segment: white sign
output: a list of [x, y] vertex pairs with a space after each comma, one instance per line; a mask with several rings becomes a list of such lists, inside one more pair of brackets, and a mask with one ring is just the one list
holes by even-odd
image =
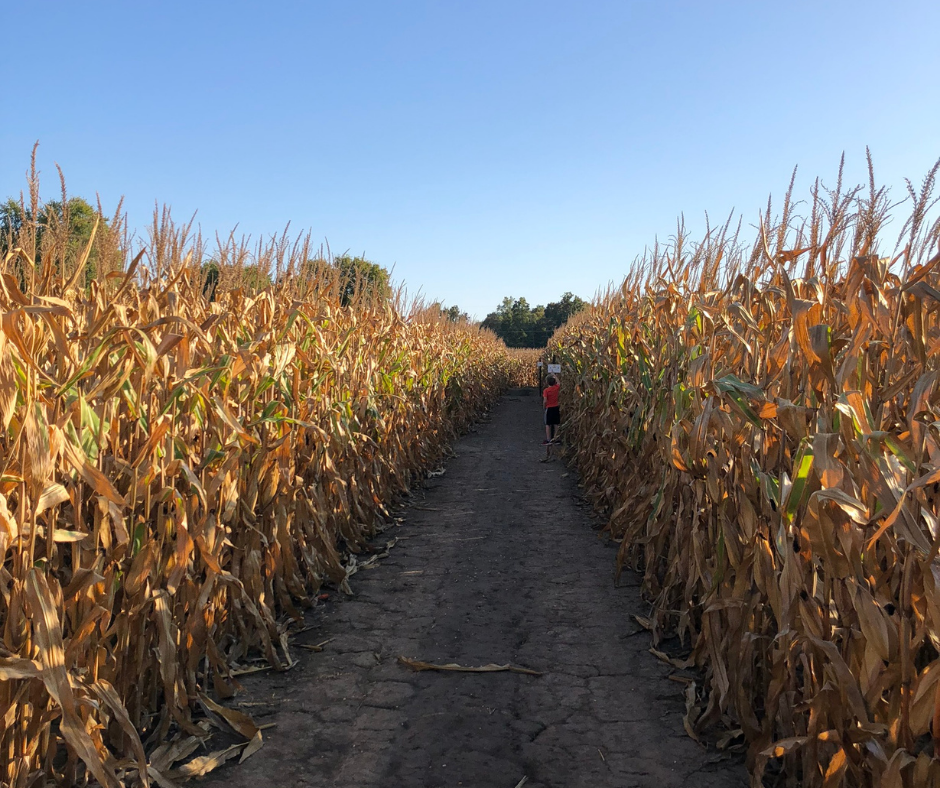
[[537, 363], [537, 367], [541, 369], [543, 367], [543, 363], [540, 359]]
[[548, 366], [548, 374], [561, 374], [561, 364], [553, 364], [549, 363]]

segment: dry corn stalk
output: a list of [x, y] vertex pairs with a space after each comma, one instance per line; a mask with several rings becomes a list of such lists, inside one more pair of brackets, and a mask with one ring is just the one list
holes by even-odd
[[[233, 244], [211, 289], [198, 265], [202, 248], [164, 214], [156, 217], [150, 245], [128, 266], [87, 284], [47, 247], [40, 263], [25, 234], [0, 263], [0, 628], [0, 780], [19, 788], [44, 780], [75, 786], [94, 776], [103, 786], [148, 779], [147, 761], [160, 774], [206, 737], [193, 714], [208, 692], [225, 699], [235, 689], [234, 668], [260, 653], [277, 669], [292, 664], [286, 630], [326, 580], [344, 586], [347, 570], [342, 553], [359, 551], [385, 513], [385, 505], [440, 459], [449, 441], [487, 408], [522, 367], [492, 334], [438, 320], [430, 310], [404, 315], [393, 303], [361, 297], [349, 307], [340, 306], [338, 283], [322, 272], [305, 272], [308, 247], [276, 241], [258, 252], [253, 263], [277, 269], [278, 283], [252, 291], [238, 273], [245, 249]], [[157, 748], [173, 733], [185, 737], [173, 752]]]
[[677, 634], [691, 647], [691, 661], [705, 670], [705, 686], [690, 699], [687, 726], [697, 731], [719, 724], [747, 740], [754, 784], [884, 786], [940, 785], [940, 673], [940, 386], [940, 225], [928, 221], [935, 167], [919, 193], [912, 192], [911, 213], [894, 259], [880, 257], [887, 200], [884, 190], [813, 192], [806, 221], [795, 219], [789, 193], [776, 224], [767, 208], [754, 249], [745, 250], [727, 225], [692, 247], [680, 225], [674, 244], [650, 254], [621, 288], [557, 333], [549, 347], [566, 366], [563, 407], [574, 456], [593, 501], [608, 517], [607, 530], [622, 543], [618, 560], [643, 572], [655, 645], [666, 634]]

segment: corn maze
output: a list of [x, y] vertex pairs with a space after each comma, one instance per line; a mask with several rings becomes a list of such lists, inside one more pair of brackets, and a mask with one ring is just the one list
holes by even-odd
[[[0, 271], [0, 592], [0, 781], [16, 788], [43, 784], [172, 785], [206, 767], [190, 757], [207, 737], [206, 717], [222, 718], [244, 738], [243, 754], [261, 745], [262, 733], [249, 718], [215, 703], [232, 695], [241, 674], [258, 669], [259, 659], [279, 670], [293, 663], [287, 633], [326, 582], [343, 588], [361, 547], [381, 526], [389, 502], [441, 459], [450, 441], [493, 402], [522, 367], [491, 334], [446, 322], [431, 310], [404, 313], [391, 301], [364, 297], [344, 307], [335, 275], [301, 276], [308, 249], [274, 242], [259, 250], [255, 261], [278, 271], [278, 282], [259, 291], [244, 286], [244, 248], [235, 249], [210, 291], [193, 255], [199, 244], [165, 215], [156, 217], [149, 242], [133, 260], [125, 260], [113, 233], [100, 232], [85, 249], [70, 249], [50, 231], [39, 249], [27, 226], [9, 246]], [[92, 243], [99, 254], [96, 276], [86, 274]]]
[[[246, 673], [292, 666], [290, 635], [325, 584], [343, 589], [396, 498], [439, 463], [451, 443], [511, 385], [536, 385], [536, 351], [511, 353], [492, 335], [398, 300], [349, 291], [329, 266], [311, 266], [307, 243], [275, 239], [254, 249], [223, 242], [212, 282], [201, 267], [202, 241], [157, 214], [148, 241], [134, 256], [104, 223], [84, 249], [68, 244], [68, 218], [38, 241], [25, 224], [0, 261], [0, 782], [11, 787], [175, 785], [263, 745], [263, 732], [250, 717], [224, 706]], [[920, 189], [910, 189], [906, 221], [889, 232], [889, 196], [872, 181], [866, 190], [816, 187], [804, 204], [787, 195], [778, 217], [768, 205], [751, 246], [727, 223], [693, 245], [681, 225], [668, 245], [651, 249], [622, 284], [557, 331], [545, 352], [562, 364], [565, 449], [618, 548], [618, 569], [638, 570], [652, 612], [637, 620], [652, 636], [654, 655], [673, 666], [684, 687], [686, 732], [713, 747], [745, 751], [753, 786], [940, 786], [940, 570], [940, 224], [932, 216], [935, 167]], [[238, 734], [241, 742], [211, 756], [198, 756], [216, 721]], [[246, 262], [275, 272], [274, 282], [259, 287]]]
[[[940, 224], [929, 221], [935, 167], [920, 189], [910, 189], [907, 222], [887, 233], [888, 196], [872, 182], [866, 190], [850, 189], [814, 190], [800, 217], [789, 193], [776, 221], [768, 204], [752, 248], [743, 246], [731, 226], [713, 228], [702, 243], [692, 245], [681, 228], [668, 247], [653, 249], [620, 288], [557, 332], [548, 349], [568, 368], [562, 405], [574, 458], [594, 503], [607, 517], [606, 531], [620, 542], [619, 563], [640, 571], [653, 613], [645, 621], [660, 656], [679, 668], [702, 669], [686, 686], [686, 730], [695, 738], [717, 730], [719, 748], [745, 743], [754, 786], [923, 786], [940, 784], [940, 593], [940, 388]], [[660, 650], [669, 638], [685, 647], [678, 658]], [[901, 229], [896, 252], [885, 254]]]

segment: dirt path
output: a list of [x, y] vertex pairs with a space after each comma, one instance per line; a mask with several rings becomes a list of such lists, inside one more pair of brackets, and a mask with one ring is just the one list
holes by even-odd
[[[613, 586], [614, 550], [596, 538], [587, 506], [580, 499], [575, 477], [559, 462], [539, 463], [541, 407], [535, 392], [519, 391], [505, 397], [488, 422], [459, 442], [443, 476], [429, 480], [422, 499], [405, 511], [406, 524], [387, 533], [400, 541], [374, 571], [361, 571], [350, 581], [356, 596], [317, 608], [309, 617], [315, 628], [299, 636], [298, 643], [314, 644], [333, 638], [318, 655], [296, 648], [302, 662], [289, 673], [256, 678], [235, 702], [263, 723], [274, 722], [262, 750], [241, 766], [221, 769], [203, 784], [230, 788], [276, 786], [514, 788], [525, 776], [527, 788], [722, 786], [747, 786], [743, 765], [719, 759], [687, 737], [682, 729], [682, 685], [666, 679], [671, 670], [648, 653], [649, 642], [630, 615], [645, 612], [632, 576], [621, 589]], [[399, 655], [430, 661], [477, 665], [509, 662], [545, 672], [541, 675], [412, 672], [397, 661]]]

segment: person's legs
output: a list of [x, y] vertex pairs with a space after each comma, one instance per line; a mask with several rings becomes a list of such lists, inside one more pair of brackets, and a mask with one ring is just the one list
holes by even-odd
[[560, 410], [556, 407], [548, 409], [546, 409], [546, 415], [545, 419], [546, 427], [546, 434], [548, 442], [556, 442], [556, 427], [560, 424]]

